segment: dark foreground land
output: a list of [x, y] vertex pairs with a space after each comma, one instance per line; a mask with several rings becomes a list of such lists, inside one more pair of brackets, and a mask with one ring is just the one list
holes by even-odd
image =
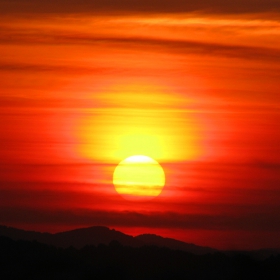
[[0, 279], [117, 279], [198, 279], [225, 279], [229, 280], [234, 279], [280, 279], [280, 255], [270, 257], [263, 260], [257, 260], [247, 255], [241, 253], [229, 256], [220, 252], [210, 253], [203, 255], [196, 255], [183, 251], [154, 246], [131, 247], [122, 245], [117, 241], [113, 241], [108, 245], [101, 244], [97, 246], [92, 245], [77, 249], [73, 247], [61, 248], [33, 241], [13, 240], [7, 237], [0, 236]]

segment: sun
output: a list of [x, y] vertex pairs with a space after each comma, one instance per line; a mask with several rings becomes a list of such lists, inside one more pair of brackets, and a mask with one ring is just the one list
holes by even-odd
[[113, 183], [117, 192], [122, 196], [127, 199], [132, 200], [140, 200], [152, 198], [157, 196], [161, 193], [163, 188], [165, 184], [165, 174], [163, 169], [159, 163], [155, 160], [147, 156], [143, 155], [134, 155], [125, 159], [118, 164], [114, 171], [113, 178]]

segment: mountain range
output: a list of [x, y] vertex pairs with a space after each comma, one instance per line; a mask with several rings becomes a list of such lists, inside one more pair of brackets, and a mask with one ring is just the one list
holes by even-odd
[[[44, 233], [33, 231], [28, 231], [11, 227], [0, 225], [0, 236], [6, 236], [16, 241], [18, 240], [37, 241], [45, 244], [63, 248], [73, 247], [77, 249], [92, 245], [97, 246], [101, 244], [109, 245], [112, 242], [117, 242], [124, 246], [128, 246], [138, 248], [144, 246], [150, 246], [165, 247], [174, 250], [179, 250], [191, 253], [197, 255], [211, 254], [219, 251], [213, 248], [200, 246], [190, 243], [183, 242], [175, 239], [162, 237], [154, 234], [144, 234], [133, 237], [135, 236], [128, 235], [114, 229], [102, 226], [95, 226], [84, 228], [80, 228], [68, 231], [56, 233]], [[238, 250], [230, 251], [221, 251], [228, 256], [233, 256], [241, 253], [257, 259], [263, 260], [273, 255], [275, 256], [280, 254], [280, 248], [264, 248], [264, 249], [245, 251]]]
[[5, 236], [15, 240], [26, 240], [31, 241], [35, 240], [42, 243], [59, 247], [66, 248], [71, 246], [78, 249], [88, 245], [92, 245], [97, 246], [101, 244], [109, 245], [111, 242], [116, 241], [125, 246], [135, 247], [148, 246], [166, 247], [175, 250], [180, 250], [199, 255], [202, 254], [213, 253], [218, 250], [208, 247], [203, 247], [190, 243], [186, 243], [181, 241], [152, 234], [143, 234], [134, 237], [104, 226], [96, 226], [85, 228], [81, 228], [53, 234], [51, 233], [44, 233], [33, 231], [27, 231], [11, 227], [0, 225], [0, 236]]

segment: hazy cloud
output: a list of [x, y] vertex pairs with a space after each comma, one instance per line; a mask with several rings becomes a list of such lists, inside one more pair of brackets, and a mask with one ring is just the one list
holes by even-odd
[[115, 226], [136, 227], [187, 229], [223, 230], [242, 230], [275, 231], [280, 230], [279, 212], [274, 215], [267, 215], [261, 212], [233, 216], [225, 215], [190, 214], [187, 215], [170, 212], [161, 213], [153, 212], [151, 213], [100, 211], [76, 209], [70, 210], [44, 210], [28, 208], [12, 207], [1, 207], [2, 216], [0, 220], [0, 224], [13, 224], [17, 223], [36, 224], [43, 222], [45, 224], [78, 225], [90, 226], [95, 225]]
[[[139, 49], [161, 52], [171, 52], [184, 55], [197, 54], [201, 55], [219, 57], [240, 58], [248, 60], [258, 60], [271, 61], [275, 62], [280, 60], [280, 53], [279, 49], [256, 46], [250, 46], [240, 45], [233, 43], [229, 44], [207, 42], [190, 40], [176, 39], [168, 40], [170, 39], [151, 38], [140, 36], [99, 36], [82, 33], [78, 34], [69, 32], [68, 33], [58, 32], [49, 33], [44, 30], [37, 31], [30, 35], [21, 30], [17, 34], [10, 33], [6, 29], [6, 35], [0, 35], [0, 43], [5, 44], [25, 44], [27, 43], [31, 45], [36, 44], [46, 44], [87, 45], [94, 45], [98, 44], [102, 49], [102, 46], [112, 49], [129, 49], [129, 52], [139, 52]], [[112, 68], [106, 66], [97, 68], [95, 67], [72, 67], [60, 65], [52, 66], [54, 65], [18, 64], [6, 63], [2, 62], [0, 65], [0, 70], [9, 71], [66, 71], [66, 73], [85, 74], [104, 74], [113, 72]], [[118, 71], [129, 71], [129, 68], [125, 69], [118, 68]]]
[[72, 0], [66, 2], [61, 0], [53, 0], [44, 2], [40, 2], [36, 0], [17, 0], [13, 1], [5, 0], [1, 0], [0, 5], [0, 10], [4, 13], [18, 12], [37, 13], [82, 13], [80, 12], [89, 13], [132, 12], [137, 13], [141, 12], [152, 13], [161, 13], [176, 12], [180, 13], [187, 12], [200, 11], [218, 13], [249, 13], [269, 11], [279, 12], [280, 8], [280, 4], [278, 0], [238, 0], [234, 1], [212, 0], [213, 1], [201, 0], [194, 1], [176, 0], [172, 1], [166, 0], [145, 0], [141, 1], [123, 0], [96, 0], [98, 1], [86, 0], [82, 1]]

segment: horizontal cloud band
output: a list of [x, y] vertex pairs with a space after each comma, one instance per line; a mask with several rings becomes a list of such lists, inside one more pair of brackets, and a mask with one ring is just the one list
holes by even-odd
[[1, 0], [0, 5], [0, 12], [5, 13], [21, 12], [34, 13], [91, 13], [126, 12], [165, 13], [176, 12], [180, 13], [198, 11], [217, 13], [249, 13], [269, 11], [280, 11], [280, 3], [276, 0], [269, 0], [265, 1], [261, 0], [243, 0], [231, 1], [215, 0], [211, 1], [203, 0], [192, 1], [178, 0], [171, 1], [167, 0], [145, 0], [141, 1], [121, 0], [101, 0], [93, 1], [89, 0], [81, 1], [73, 0], [67, 1], [67, 5], [65, 5], [65, 1], [58, 0], [54, 0], [43, 2], [39, 2], [35, 0], [19, 0], [13, 1], [5, 0]]
[[231, 217], [226, 215], [221, 215], [213, 216], [202, 214], [189, 214], [187, 215], [169, 212], [165, 213], [142, 213], [123, 211], [125, 212], [113, 212], [77, 209], [75, 210], [60, 210], [56, 211], [32, 209], [33, 208], [3, 207], [1, 210], [2, 216], [0, 222], [2, 224], [15, 224], [19, 223], [34, 224], [40, 224], [43, 220], [45, 224], [72, 225], [74, 226], [81, 225], [89, 226], [94, 225], [100, 225], [120, 227], [139, 227], [185, 229], [220, 230], [273, 231], [280, 231], [279, 214], [268, 216], [262, 213], [256, 213]]

